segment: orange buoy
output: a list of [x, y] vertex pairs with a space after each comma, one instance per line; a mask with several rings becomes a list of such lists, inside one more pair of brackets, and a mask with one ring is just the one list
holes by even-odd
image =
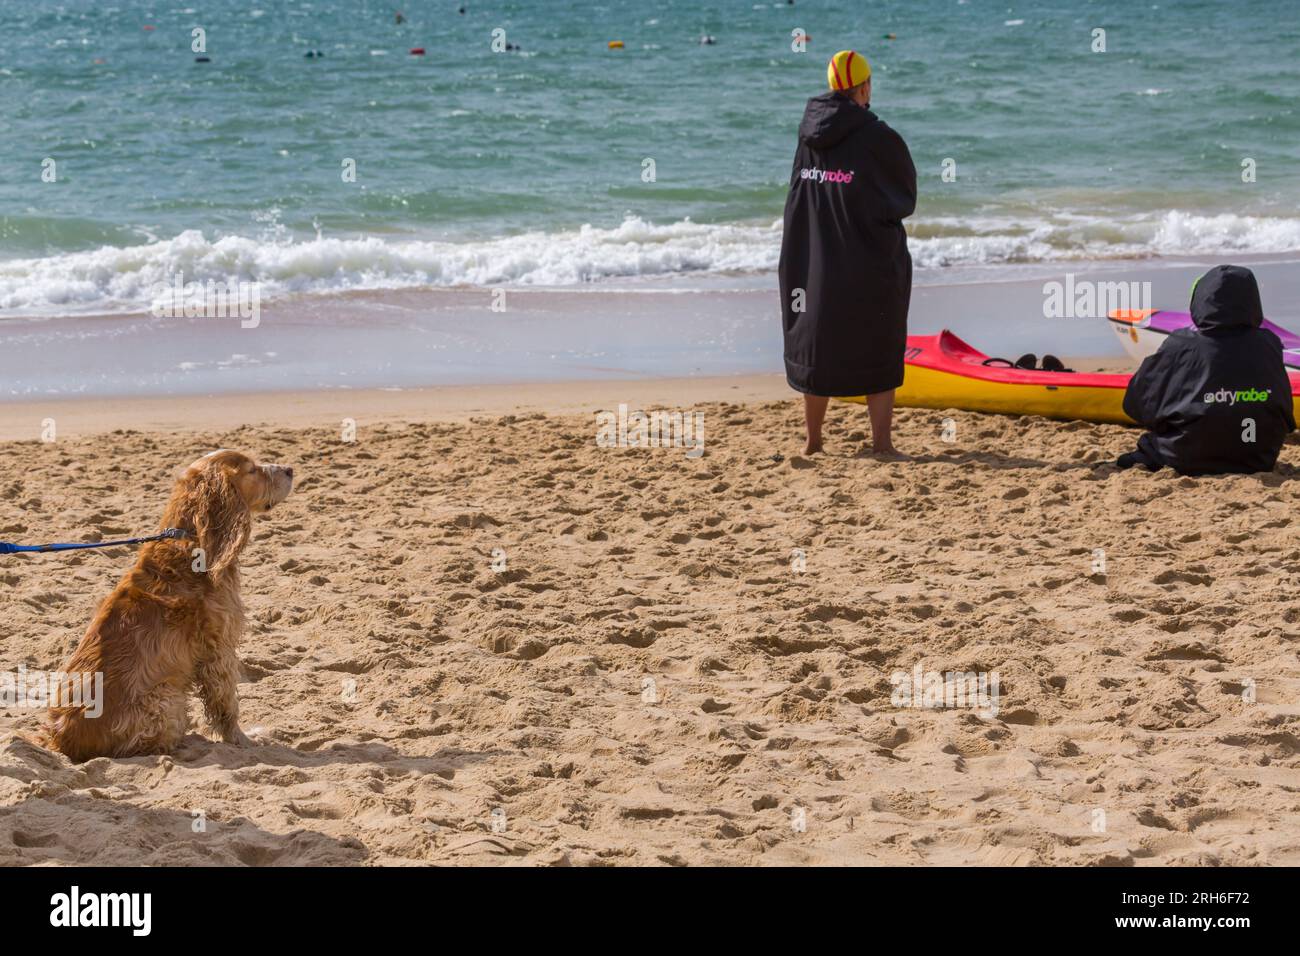
[[609, 41], [608, 46], [609, 49], [624, 49], [624, 42], [620, 40], [612, 40], [614, 41]]
[[410, 55], [417, 56], [421, 56], [425, 55], [425, 49], [421, 47], [410, 48]]

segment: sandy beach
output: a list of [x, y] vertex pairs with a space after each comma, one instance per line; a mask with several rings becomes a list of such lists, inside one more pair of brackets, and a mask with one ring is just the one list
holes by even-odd
[[[1300, 155], [1295, 0], [985, 4], [963, 0], [604, 4], [213, 3], [141, 7], [66, 0], [0, 6], [0, 169], [0, 768], [0, 870], [17, 871], [4, 911], [24, 942], [42, 935], [209, 945], [374, 946], [388, 924], [447, 902], [462, 922], [603, 936], [598, 913], [627, 924], [628, 879], [729, 879], [727, 942], [771, 935], [752, 880], [788, 914], [823, 913], [818, 884], [869, 867], [890, 922], [934, 939], [1110, 940], [1147, 929], [1229, 935], [1286, 925], [1300, 849]], [[565, 907], [541, 884], [549, 867], [621, 870]], [[508, 874], [542, 893], [502, 891]]]
[[[231, 447], [296, 467], [296, 494], [259, 524], [243, 562], [250, 629], [241, 646], [243, 724], [261, 743], [244, 749], [191, 735], [175, 755], [72, 763], [27, 741], [38, 716], [13, 709], [0, 716], [0, 862], [11, 864], [518, 864], [527, 865], [878, 864], [1295, 865], [1300, 672], [1293, 592], [1300, 566], [1292, 525], [1300, 451], [1292, 439], [1274, 475], [1201, 479], [1117, 472], [1109, 463], [1134, 437], [1123, 427], [913, 410], [900, 412], [896, 440], [918, 460], [892, 464], [857, 455], [867, 428], [861, 407], [833, 405], [826, 456], [800, 458], [800, 415], [778, 375], [689, 385], [588, 383], [521, 398], [512, 412], [472, 389], [397, 393], [386, 414], [353, 398], [358, 440], [341, 441], [339, 395], [317, 393], [263, 405], [63, 404], [57, 441], [18, 440], [36, 408], [6, 407], [0, 469], [5, 501], [0, 539], [27, 542], [138, 534], [155, 528], [175, 468], [210, 448]], [[127, 547], [77, 554], [8, 556], [0, 566], [0, 667], [53, 670], [65, 659], [99, 602], [134, 558]], [[597, 447], [595, 413], [622, 402], [703, 412], [706, 451]], [[899, 673], [996, 673], [995, 707], [925, 707], [898, 696]]]

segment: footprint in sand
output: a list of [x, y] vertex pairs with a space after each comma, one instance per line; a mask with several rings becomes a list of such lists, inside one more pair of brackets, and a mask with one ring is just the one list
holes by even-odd
[[1146, 617], [1148, 615], [1143, 611], [1136, 608], [1127, 608], [1112, 612], [1112, 618], [1122, 623], [1133, 623]]
[[1195, 585], [1207, 585], [1213, 583], [1213, 578], [1207, 573], [1196, 573], [1207, 571], [1203, 566], [1197, 566], [1186, 571], [1174, 570], [1166, 570], [1156, 575], [1152, 580], [1157, 585], [1177, 584], [1181, 583]]
[[606, 642], [612, 644], [621, 644], [640, 649], [648, 648], [658, 640], [658, 634], [651, 630], [629, 629], [622, 629], [613, 632], [606, 638]]
[[1155, 646], [1145, 654], [1143, 659], [1149, 661], [1195, 661], [1206, 660], [1227, 663], [1228, 659], [1200, 642], [1190, 643], [1162, 643]]

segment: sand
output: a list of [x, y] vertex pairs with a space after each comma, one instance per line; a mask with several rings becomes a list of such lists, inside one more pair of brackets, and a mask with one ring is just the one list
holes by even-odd
[[[299, 487], [283, 508], [261, 521], [243, 562], [250, 629], [241, 647], [243, 725], [262, 742], [244, 749], [191, 735], [175, 755], [71, 764], [23, 739], [39, 718], [13, 709], [0, 716], [0, 862], [11, 864], [383, 864], [670, 865], [693, 864], [1299, 864], [1300, 614], [1293, 605], [1300, 560], [1293, 522], [1300, 449], [1288, 445], [1276, 475], [1206, 479], [1116, 472], [1108, 462], [1135, 437], [1124, 427], [912, 410], [900, 412], [897, 440], [919, 460], [893, 464], [854, 456], [864, 437], [861, 407], [832, 407], [826, 456], [800, 458], [800, 412], [793, 400], [704, 403], [707, 450], [597, 448], [593, 413], [438, 416], [378, 422], [360, 416], [357, 443], [341, 443], [334, 406], [320, 406], [317, 423], [216, 429], [200, 424], [0, 444], [0, 540], [135, 534], [156, 526], [174, 468], [217, 446], [295, 465]], [[0, 664], [57, 668], [133, 554], [118, 550], [0, 558]], [[891, 674], [922, 670], [998, 673], [997, 709], [900, 707]]]
[[337, 430], [346, 418], [361, 423], [433, 420], [463, 422], [477, 416], [547, 412], [576, 414], [624, 403], [642, 404], [647, 408], [683, 407], [721, 398], [736, 402], [780, 399], [791, 394], [782, 374], [764, 374], [678, 378], [648, 377], [640, 380], [531, 382], [401, 388], [266, 391], [169, 396], [115, 396], [106, 399], [50, 398], [0, 402], [0, 441], [41, 438], [47, 419], [53, 419], [56, 438], [98, 435], [125, 429], [153, 432], [225, 431], [248, 423], [280, 428], [327, 424]]

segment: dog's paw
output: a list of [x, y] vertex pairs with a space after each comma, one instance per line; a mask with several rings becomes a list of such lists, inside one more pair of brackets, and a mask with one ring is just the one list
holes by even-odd
[[256, 742], [237, 727], [233, 731], [223, 734], [222, 737], [223, 742], [237, 746], [246, 747], [256, 746]]

